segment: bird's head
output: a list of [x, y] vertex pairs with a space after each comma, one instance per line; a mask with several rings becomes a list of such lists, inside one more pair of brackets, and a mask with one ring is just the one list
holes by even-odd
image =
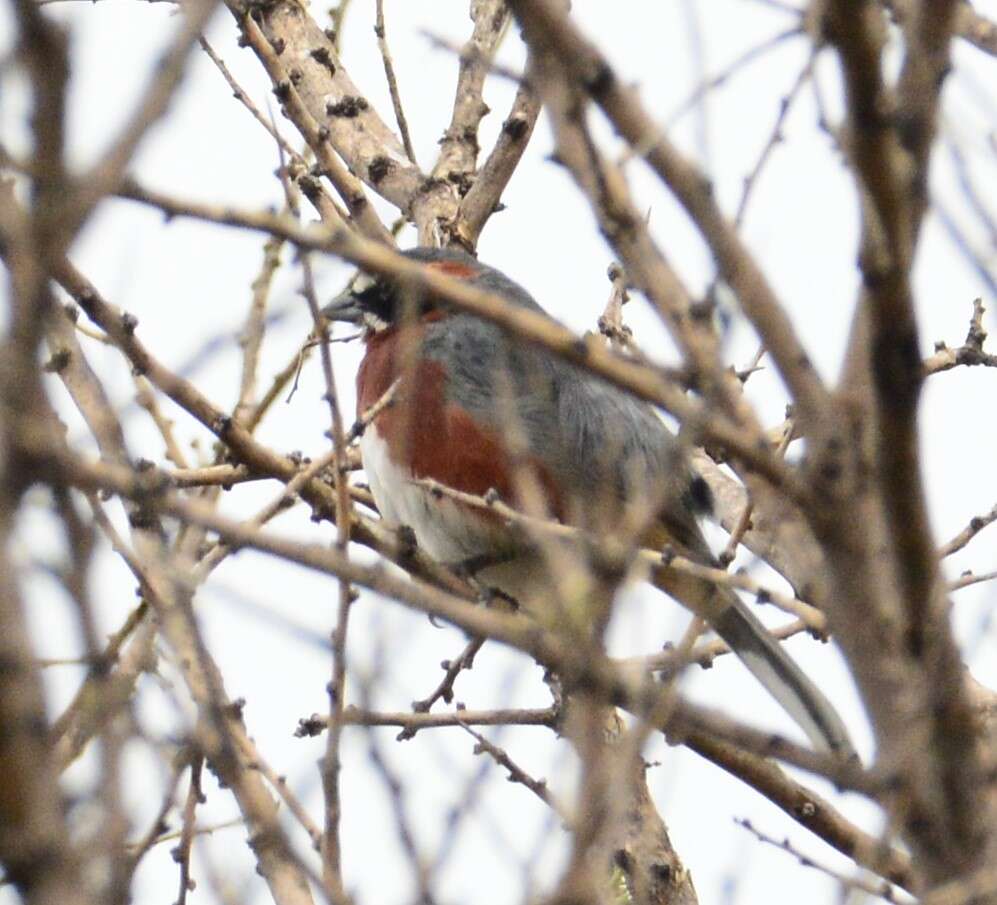
[[[348, 322], [362, 326], [372, 333], [380, 332], [395, 326], [408, 318], [420, 319], [437, 314], [443, 314], [451, 310], [444, 301], [423, 289], [388, 277], [376, 276], [360, 271], [347, 289], [324, 307], [323, 314], [330, 320]], [[491, 270], [466, 253], [458, 250], [434, 248], [414, 248], [401, 253], [410, 260], [422, 263], [428, 268], [455, 278], [473, 282], [481, 280], [485, 283]]]

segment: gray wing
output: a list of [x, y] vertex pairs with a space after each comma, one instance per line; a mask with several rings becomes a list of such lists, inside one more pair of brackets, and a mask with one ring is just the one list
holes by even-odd
[[709, 555], [696, 521], [696, 515], [710, 508], [709, 490], [692, 476], [678, 442], [651, 407], [594, 376], [543, 351], [508, 338], [499, 328], [467, 315], [457, 315], [430, 326], [424, 338], [423, 355], [448, 363], [447, 396], [506, 439], [512, 450], [522, 446], [532, 460], [539, 462], [565, 492], [570, 522], [604, 529], [622, 515], [623, 508], [630, 503], [654, 504], [673, 537], [700, 557]]
[[[570, 446], [571, 458], [578, 465], [574, 480], [579, 493], [592, 500], [600, 523], [604, 524], [608, 506], [650, 506], [667, 529], [672, 539], [685, 547], [698, 558], [710, 555], [697, 523], [697, 515], [709, 510], [712, 503], [707, 485], [692, 475], [682, 446], [649, 405], [590, 375], [576, 371], [577, 379], [564, 381], [559, 406], [559, 422]], [[601, 492], [593, 498], [595, 488]]]
[[[545, 353], [508, 340], [498, 328], [460, 314], [427, 331], [423, 354], [445, 360], [450, 368], [448, 395], [503, 437], [521, 437], [529, 452], [566, 490], [574, 511], [566, 512], [569, 522], [609, 531], [628, 505], [650, 505], [667, 541], [692, 558], [707, 564], [714, 561], [697, 523], [696, 512], [709, 508], [709, 493], [701, 479], [692, 478], [681, 447], [651, 407], [584, 372]], [[805, 731], [818, 748], [854, 757], [847, 729], [829, 701], [771, 636], [745, 604], [729, 589], [663, 568], [655, 583], [709, 621], [761, 683]]]

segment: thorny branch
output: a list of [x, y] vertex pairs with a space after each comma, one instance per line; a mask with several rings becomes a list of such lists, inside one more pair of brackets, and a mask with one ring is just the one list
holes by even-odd
[[[953, 36], [997, 57], [994, 24], [965, 3], [823, 2], [695, 88], [692, 104], [790, 38], [814, 42], [730, 215], [705, 174], [649, 112], [646, 93], [615, 73], [613, 57], [553, 0], [474, 1], [438, 157], [424, 170], [417, 163], [379, 1], [374, 26], [400, 136], [396, 137], [349, 75], [340, 50], [349, 4], [334, 10], [331, 34], [299, 3], [227, 4], [239, 32], [269, 77], [282, 111], [306, 143], [300, 154], [281, 136], [200, 35], [214, 10], [208, 1], [187, 8], [148, 85], [97, 163], [79, 177], [67, 171], [64, 130], [70, 65], [65, 36], [32, 3], [15, 3], [19, 61], [32, 85], [32, 151], [19, 157], [0, 147], [0, 160], [24, 185], [0, 184], [0, 252], [9, 273], [11, 306], [0, 356], [0, 572], [0, 691], [3, 726], [0, 863], [28, 903], [126, 902], [137, 865], [167, 834], [164, 822], [178, 809], [179, 903], [192, 887], [192, 847], [202, 795], [201, 758], [236, 800], [257, 863], [275, 902], [308, 905], [314, 889], [345, 905], [340, 791], [348, 733], [368, 731], [371, 763], [390, 791], [397, 835], [425, 899], [434, 884], [400, 776], [373, 737], [374, 726], [394, 726], [403, 740], [445, 727], [462, 728], [499, 767], [557, 811], [575, 847], [552, 901], [600, 901], [611, 860], [627, 879], [627, 901], [677, 904], [696, 896], [647, 790], [640, 748], [648, 734], [662, 733], [748, 785], [881, 881], [842, 880], [893, 901], [906, 901], [888, 882], [934, 903], [997, 901], [990, 864], [997, 850], [991, 775], [995, 740], [990, 705], [967, 677], [949, 626], [949, 592], [995, 577], [969, 570], [946, 587], [939, 565], [997, 519], [997, 508], [978, 515], [941, 548], [932, 539], [919, 448], [918, 394], [924, 377], [961, 366], [995, 367], [979, 299], [963, 345], [920, 355], [912, 267], [929, 203], [928, 174]], [[873, 767], [842, 763], [690, 703], [676, 683], [689, 663], [709, 666], [727, 647], [710, 640], [638, 656], [610, 658], [600, 641], [499, 608], [477, 606], [481, 588], [429, 559], [408, 534], [381, 524], [369, 489], [347, 481], [362, 464], [355, 443], [396, 398], [398, 382], [351, 426], [344, 420], [310, 252], [326, 253], [434, 293], [672, 412], [689, 440], [727, 458], [737, 477], [697, 452], [731, 536], [729, 555], [742, 543], [789, 580], [791, 594], [755, 577], [672, 558], [668, 568], [750, 593], [799, 617], [773, 633], [839, 639], [873, 724], [878, 759]], [[158, 339], [105, 299], [66, 257], [74, 238], [104, 197], [125, 196], [167, 214], [264, 233], [267, 242], [243, 321], [235, 405], [224, 407], [154, 354]], [[254, 743], [199, 621], [197, 590], [231, 554], [249, 548], [337, 579], [338, 587], [328, 714], [300, 721], [298, 735], [329, 733], [323, 769], [325, 826]], [[838, 56], [846, 90], [846, 124], [828, 128], [852, 173], [862, 219], [861, 290], [845, 375], [837, 386], [813, 368], [789, 299], [761, 267], [742, 228], [748, 197], [756, 197], [824, 43]], [[372, 202], [375, 194], [416, 226], [421, 244], [458, 244], [472, 252], [523, 157], [544, 101], [557, 152], [619, 259], [602, 328], [615, 349], [466, 284], [427, 272], [393, 252], [394, 238]], [[194, 202], [145, 189], [128, 175], [135, 152], [175, 97], [195, 40], [200, 42], [239, 100], [282, 148], [284, 189], [307, 195], [322, 223], [304, 226], [289, 215]], [[766, 426], [727, 364], [723, 337], [649, 227], [643, 201], [628, 183], [641, 160], [686, 211], [787, 388], [794, 409], [780, 432]], [[346, 647], [354, 584], [461, 628], [470, 638], [431, 694], [407, 710], [382, 704], [376, 679], [358, 680]], [[331, 448], [306, 457], [278, 451], [259, 429], [309, 347], [257, 394], [271, 339], [265, 316], [286, 243], [296, 250], [321, 361]], [[75, 608], [86, 670], [73, 701], [49, 725], [37, 670], [65, 659], [36, 657], [16, 539], [35, 484], [45, 488], [68, 551], [58, 578]], [[119, 782], [123, 739], [142, 739], [132, 706], [160, 657], [173, 664], [196, 714], [148, 831], [126, 849]], [[505, 644], [548, 669], [555, 706], [436, 709], [484, 646]], [[512, 751], [470, 727], [532, 726], [569, 735], [581, 759], [580, 812], [572, 815]], [[99, 737], [103, 886], [63, 809], [57, 777]], [[507, 28], [512, 13], [523, 27], [528, 60], [494, 149], [479, 162], [485, 87]], [[93, 581], [98, 536], [122, 559], [141, 596], [106, 644], [95, 631]], [[163, 463], [142, 460], [105, 371], [85, 344], [94, 337], [134, 370], [138, 404], [154, 425]], [[888, 842], [869, 835], [777, 766], [776, 760], [809, 771], [879, 804], [891, 829]], [[678, 369], [653, 365], [620, 317], [630, 289], [650, 299], [681, 350]], [[579, 538], [577, 529], [514, 510], [505, 501], [423, 482], [442, 502], [482, 512], [539, 538]], [[271, 518], [301, 502], [337, 530], [331, 549], [261, 529]], [[280, 489], [242, 521], [222, 515], [219, 501], [265, 482]], [[64, 431], [46, 394], [58, 381], [82, 418], [86, 440]], [[609, 119], [625, 147], [609, 151], [587, 118], [593, 105]], [[54, 304], [53, 283], [61, 283], [99, 333]], [[216, 448], [190, 454], [183, 443], [195, 421], [208, 430]], [[892, 47], [887, 15], [904, 37], [897, 78], [882, 63]], [[614, 706], [639, 720], [613, 754]], [[294, 832], [322, 851], [323, 869], [296, 851]], [[615, 582], [597, 578], [608, 622]], [[661, 553], [635, 550], [633, 563], [656, 569]], [[185, 803], [174, 801], [184, 770], [191, 776]], [[112, 496], [122, 500], [129, 530], [122, 530]], [[409, 574], [370, 564], [370, 551]], [[981, 198], [970, 197], [977, 218], [989, 217]]]

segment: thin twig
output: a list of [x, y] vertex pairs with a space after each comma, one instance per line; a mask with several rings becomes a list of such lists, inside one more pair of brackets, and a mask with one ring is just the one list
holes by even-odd
[[938, 554], [939, 558], [943, 559], [965, 548], [974, 537], [987, 526], [997, 521], [997, 504], [989, 512], [981, 516], [974, 516], [970, 521], [967, 526], [939, 549]]
[[[702, 564], [681, 556], [668, 556], [668, 568], [724, 586], [747, 591], [755, 595], [759, 602], [770, 603], [806, 622], [810, 630], [819, 634], [827, 633], [827, 618], [821, 611], [803, 601], [770, 589], [744, 573], [729, 573], [722, 569]], [[494, 495], [481, 496], [455, 490], [432, 479], [414, 479], [415, 483], [434, 494], [447, 497], [476, 509], [495, 512], [508, 522], [518, 524], [536, 533], [578, 540], [587, 536], [582, 530], [553, 520], [529, 516], [512, 507]], [[637, 559], [648, 568], [660, 567], [662, 563], [662, 552], [647, 549], [637, 551]], [[598, 538], [589, 538], [598, 543]]]
[[140, 189], [133, 183], [123, 195], [178, 214], [282, 235], [302, 248], [333, 252], [358, 264], [371, 273], [404, 278], [467, 310], [600, 375], [640, 397], [662, 406], [688, 425], [698, 437], [707, 437], [727, 451], [728, 455], [779, 487], [791, 500], [809, 500], [809, 488], [799, 475], [747, 436], [743, 425], [735, 425], [722, 413], [709, 410], [686, 395], [668, 370], [623, 359], [605, 348], [599, 337], [579, 338], [547, 316], [508, 303], [504, 297], [419, 265], [386, 247], [350, 232], [318, 229], [305, 230], [292, 221], [266, 213], [237, 211], [231, 208], [192, 203]]
[[387, 40], [384, 18], [383, 0], [376, 0], [376, 19], [374, 28], [397, 124], [399, 129], [407, 157], [414, 165], [418, 165], [411, 139], [407, 120], [401, 100], [392, 58]]
[[949, 583], [947, 587], [949, 591], [956, 591], [977, 584], [992, 581], [997, 579], [997, 571], [981, 574], [975, 574], [970, 572], [965, 573], [955, 580]]
[[[751, 524], [751, 517], [753, 509], [752, 499], [748, 495], [745, 505], [730, 535], [725, 548], [718, 558], [721, 565], [726, 567], [734, 560], [738, 547]], [[783, 426], [783, 432], [776, 449], [777, 454], [784, 456], [793, 436], [794, 425], [792, 419], [788, 419]], [[764, 350], [760, 346], [755, 359], [759, 360]]]
[[988, 334], [983, 325], [983, 317], [985, 310], [981, 299], [977, 298], [973, 304], [973, 311], [967, 336], [962, 346], [954, 349], [950, 348], [943, 342], [936, 343], [934, 354], [924, 361], [922, 367], [924, 375], [928, 375], [951, 369], [958, 366], [976, 366], [997, 367], [997, 355], [986, 353], [984, 347]]
[[136, 401], [150, 416], [164, 441], [167, 459], [179, 469], [186, 469], [190, 467], [186, 456], [179, 445], [174, 434], [174, 422], [164, 416], [157, 402], [154, 389], [144, 377], [135, 376], [136, 394]]
[[453, 699], [453, 685], [460, 672], [472, 668], [475, 657], [483, 645], [485, 638], [477, 637], [471, 639], [458, 657], [452, 660], [443, 661], [442, 665], [445, 671], [445, 675], [432, 693], [425, 698], [412, 702], [412, 709], [419, 713], [427, 713], [436, 701], [441, 699], [446, 703], [450, 703]]
[[[343, 890], [340, 830], [342, 803], [340, 787], [341, 760], [340, 749], [342, 718], [346, 692], [346, 649], [350, 608], [353, 592], [347, 579], [341, 576], [339, 583], [339, 595], [336, 624], [331, 636], [332, 674], [328, 688], [330, 729], [321, 772], [325, 799], [325, 828], [322, 840], [323, 875], [327, 886]], [[328, 322], [321, 313], [315, 289], [308, 252], [302, 255], [304, 293], [313, 321], [313, 330], [318, 338], [325, 386], [325, 399], [329, 407], [331, 427], [327, 434], [332, 443], [336, 508], [336, 546], [345, 556], [349, 544], [352, 519], [351, 503], [347, 487], [346, 452], [348, 440], [345, 432], [327, 336]]]
[[[371, 726], [395, 726], [402, 730], [396, 738], [400, 741], [410, 739], [423, 729], [447, 727], [514, 725], [553, 727], [559, 715], [555, 709], [501, 709], [482, 711], [474, 711], [459, 708], [453, 712], [384, 712], [363, 710], [352, 705], [344, 708], [341, 719], [342, 725]], [[328, 716], [314, 714], [310, 717], [301, 719], [295, 732], [296, 737], [309, 737], [317, 735], [329, 727]]]
[[[664, 131], [669, 131], [691, 110], [699, 103], [703, 96], [726, 83], [732, 76], [788, 39], [804, 34], [802, 27], [798, 24], [767, 38], [743, 52], [722, 70], [699, 84], [687, 98], [669, 115]], [[623, 159], [642, 156], [646, 149], [636, 145], [627, 151]]]
[[199, 755], [195, 755], [190, 762], [189, 786], [182, 814], [182, 827], [178, 846], [173, 851], [173, 858], [180, 865], [179, 889], [176, 905], [186, 905], [187, 893], [194, 888], [190, 870], [191, 849], [194, 836], [197, 805], [205, 801], [201, 786], [201, 773], [203, 758]]
[[362, 414], [351, 427], [345, 438], [347, 444], [352, 444], [363, 435], [368, 425], [387, 408], [394, 404], [401, 382], [401, 377], [395, 379], [378, 400], [366, 410]]
[[915, 905], [917, 900], [906, 894], [901, 894], [888, 880], [872, 881], [860, 876], [849, 875], [822, 864], [797, 850], [787, 838], [779, 840], [760, 831], [747, 819], [735, 818], [735, 823], [754, 835], [759, 841], [785, 851], [796, 859], [802, 866], [816, 869], [832, 878], [846, 888], [858, 890], [891, 903], [903, 903], [903, 905]]
[[[696, 645], [685, 657], [680, 657], [671, 646], [656, 654], [634, 657], [621, 661], [626, 666], [633, 666], [641, 669], [662, 673], [668, 677], [684, 666], [687, 660], [689, 665], [698, 665], [704, 668], [711, 668], [717, 657], [732, 653], [728, 644], [719, 638]], [[784, 625], [768, 630], [769, 634], [777, 640], [783, 640], [811, 631], [803, 620], [795, 620]]]
[[748, 205], [754, 189], [759, 182], [761, 176], [776, 147], [784, 140], [783, 127], [796, 99], [812, 74], [816, 59], [816, 51], [811, 53], [789, 91], [781, 100], [777, 117], [768, 139], [757, 159], [753, 168], [745, 179], [741, 196], [734, 218], [735, 228], [740, 228], [743, 224]]
[[626, 275], [622, 266], [614, 261], [606, 271], [611, 284], [610, 297], [604, 310], [597, 323], [599, 331], [608, 339], [611, 344], [626, 352], [631, 352], [635, 349], [632, 332], [623, 321], [622, 308], [629, 300]]
[[284, 241], [276, 237], [269, 237], [264, 245], [263, 260], [259, 271], [251, 286], [252, 297], [248, 314], [239, 338], [239, 343], [243, 350], [243, 360], [238, 400], [233, 410], [233, 417], [245, 423], [251, 417], [255, 407], [253, 403], [260, 357], [265, 328], [265, 314], [273, 278], [280, 265], [280, 255]]
[[511, 758], [505, 750], [491, 742], [480, 733], [472, 729], [469, 722], [461, 721], [459, 725], [477, 741], [473, 751], [475, 755], [486, 754], [494, 760], [496, 764], [508, 771], [508, 781], [524, 786], [566, 822], [568, 817], [567, 812], [550, 794], [546, 780], [533, 778]]
[[82, 223], [99, 201], [119, 184], [140, 142], [151, 128], [166, 112], [185, 71], [189, 54], [217, 7], [219, 0], [199, 0], [183, 6], [182, 22], [173, 40], [150, 70], [155, 74], [115, 141], [101, 154], [97, 163], [77, 181], [78, 190], [72, 200], [72, 210], [66, 212], [67, 219], [76, 223]]
[[300, 162], [303, 167], [304, 162], [300, 154], [291, 147], [267, 117], [264, 116], [245, 91], [234, 78], [222, 59], [217, 54], [203, 35], [198, 38], [200, 46], [221, 74], [231, 89], [234, 96], [263, 127], [288, 157]]
[[307, 833], [314, 849], [319, 851], [323, 834], [320, 828], [312, 819], [298, 797], [292, 791], [285, 777], [278, 774], [262, 756], [252, 740], [244, 736], [239, 739], [242, 754], [248, 767], [257, 771], [267, 780], [271, 787], [287, 806], [290, 812]]

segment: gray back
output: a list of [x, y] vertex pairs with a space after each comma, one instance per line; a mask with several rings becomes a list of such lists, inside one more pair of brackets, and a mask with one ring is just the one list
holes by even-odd
[[[459, 313], [427, 326], [422, 354], [447, 363], [447, 396], [505, 439], [514, 453], [518, 448], [543, 466], [565, 492], [567, 513], [573, 523], [606, 528], [627, 503], [648, 504], [653, 501], [675, 539], [702, 554], [707, 549], [695, 519], [696, 502], [708, 507], [708, 492], [695, 485], [677, 441], [649, 405], [540, 348], [507, 337], [501, 329], [468, 314]], [[456, 260], [465, 260], [485, 272], [474, 283], [532, 310], [547, 314], [524, 289], [497, 271], [454, 252], [446, 252]]]

